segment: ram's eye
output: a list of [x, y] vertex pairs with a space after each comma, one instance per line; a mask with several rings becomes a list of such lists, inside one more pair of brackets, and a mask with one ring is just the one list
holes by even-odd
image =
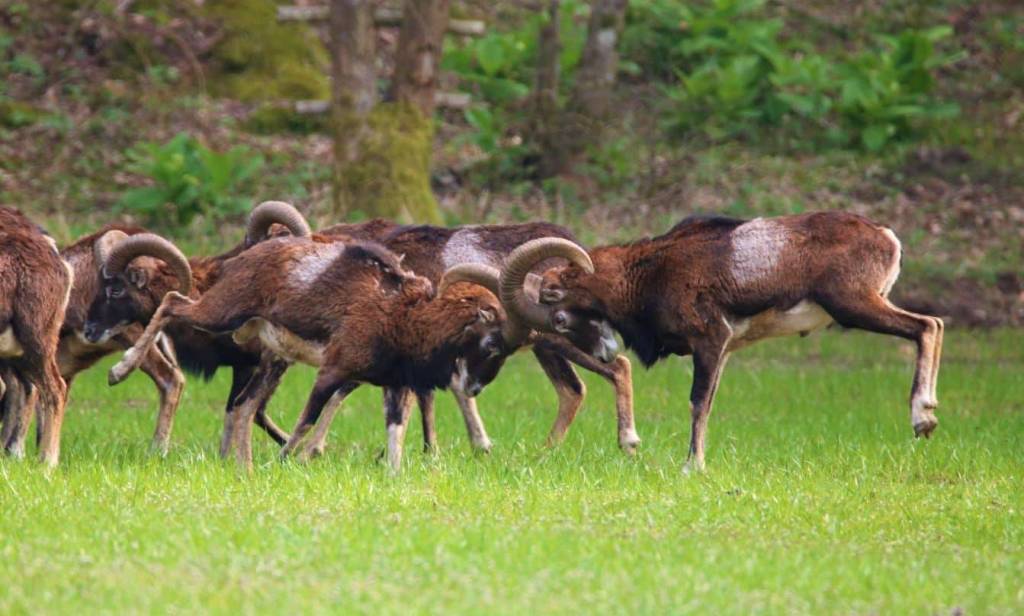
[[125, 292], [124, 288], [119, 286], [114, 286], [107, 289], [107, 293], [108, 297], [113, 298], [120, 298], [124, 296]]
[[563, 311], [557, 311], [552, 318], [552, 323], [556, 330], [565, 332], [564, 331], [568, 331], [570, 319], [567, 313]]
[[483, 345], [484, 351], [492, 357], [498, 355], [501, 351], [501, 347], [500, 342], [496, 339], [491, 337], [487, 337], [484, 341]]

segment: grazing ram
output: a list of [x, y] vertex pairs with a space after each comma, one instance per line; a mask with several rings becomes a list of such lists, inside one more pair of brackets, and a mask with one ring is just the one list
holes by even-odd
[[687, 469], [703, 469], [705, 432], [714, 394], [729, 353], [759, 340], [776, 336], [808, 333], [831, 323], [905, 338], [917, 343], [916, 370], [910, 397], [911, 423], [916, 435], [928, 437], [936, 426], [936, 385], [944, 326], [939, 318], [907, 312], [886, 299], [900, 271], [902, 248], [893, 231], [860, 216], [835, 211], [747, 221], [717, 217], [685, 219], [664, 235], [623, 245], [592, 249], [593, 272], [573, 265], [551, 269], [544, 274], [538, 304], [522, 291], [526, 275], [538, 261], [565, 254], [562, 243], [542, 239], [523, 246], [511, 255], [502, 279], [502, 304], [535, 327], [561, 333], [582, 349], [600, 356], [616, 344], [610, 330], [616, 329], [647, 366], [670, 354], [693, 355], [694, 378], [690, 397], [692, 428]]
[[20, 212], [11, 208], [0, 207], [0, 383], [0, 397], [4, 398], [3, 428], [0, 433], [6, 453], [16, 457], [24, 456], [24, 434], [34, 411], [39, 423], [39, 455], [44, 464], [53, 468], [59, 460], [60, 434], [66, 400], [67, 388], [57, 364], [57, 351], [61, 324], [73, 280], [73, 271], [61, 258], [52, 239]]
[[[508, 254], [524, 242], [543, 237], [567, 239], [565, 255], [585, 268], [588, 260], [585, 252], [574, 247], [572, 234], [564, 227], [542, 222], [507, 225], [480, 225], [451, 228], [428, 226], [395, 227], [378, 236], [378, 240], [393, 252], [403, 256], [403, 265], [439, 285], [444, 272], [449, 269], [453, 281], [467, 273], [473, 281], [497, 290], [497, 269], [502, 266]], [[612, 356], [610, 362], [602, 362], [576, 348], [559, 336], [539, 334], [519, 326], [514, 339], [505, 340], [504, 352], [510, 354], [530, 344], [534, 355], [553, 384], [559, 399], [557, 416], [548, 436], [548, 443], [553, 445], [562, 441], [582, 404], [586, 392], [584, 384], [572, 368], [572, 362], [600, 375], [615, 387], [619, 445], [625, 451], [632, 454], [640, 441], [635, 429], [633, 414], [631, 366], [626, 356]], [[473, 447], [489, 452], [491, 443], [477, 409], [474, 392], [464, 391], [454, 379], [451, 388], [463, 415]], [[424, 419], [424, 435], [428, 449], [435, 447], [433, 430], [429, 427], [433, 413], [433, 393], [419, 397]], [[311, 455], [322, 453], [331, 416], [329, 411], [308, 444], [307, 453]], [[351, 225], [340, 225], [325, 229], [320, 233], [325, 237], [350, 235], [358, 231]]]
[[[174, 291], [197, 298], [220, 279], [225, 262], [243, 252], [264, 236], [272, 225], [281, 224], [295, 236], [309, 236], [310, 230], [304, 219], [290, 205], [277, 202], [265, 202], [256, 207], [251, 214], [245, 241], [226, 253], [212, 257], [188, 259], [170, 242], [153, 234], [127, 235], [114, 230], [102, 236], [106, 247], [99, 259], [103, 280], [93, 297], [84, 328], [84, 334], [88, 343], [102, 345], [148, 323], [167, 293]], [[261, 350], [258, 344], [238, 345], [230, 337], [212, 335], [189, 327], [171, 326], [166, 332], [183, 367], [188, 371], [208, 379], [223, 365], [232, 368], [232, 381], [225, 411], [225, 429], [220, 451], [226, 457], [230, 443], [232, 411], [260, 364]], [[266, 416], [264, 407], [256, 412], [256, 422], [279, 444], [284, 444], [288, 436]], [[158, 424], [158, 432], [164, 440], [169, 436], [170, 422], [169, 418], [163, 432]], [[150, 345], [142, 361], [156, 353], [155, 347]]]
[[[240, 344], [258, 340], [267, 351], [290, 362], [303, 362], [320, 368], [315, 386], [293, 432], [281, 453], [287, 457], [316, 423], [325, 405], [337, 405], [362, 382], [391, 389], [393, 399], [402, 398], [396, 391], [405, 389], [420, 393], [449, 385], [455, 373], [463, 390], [477, 392], [494, 377], [505, 359], [501, 342], [508, 329], [504, 312], [495, 296], [486, 289], [468, 284], [452, 284], [435, 297], [430, 281], [405, 269], [399, 258], [383, 247], [371, 242], [336, 242], [302, 238], [276, 238], [260, 243], [224, 263], [220, 279], [197, 300], [178, 293], [169, 293], [137, 343], [111, 371], [115, 381], [130, 372], [164, 326], [190, 327], [217, 335], [231, 334]], [[399, 467], [408, 406], [395, 401], [387, 406], [388, 456], [393, 469]], [[239, 460], [244, 466], [252, 465], [248, 423], [263, 392], [240, 405], [234, 431]], [[250, 391], [261, 389], [258, 383]]]

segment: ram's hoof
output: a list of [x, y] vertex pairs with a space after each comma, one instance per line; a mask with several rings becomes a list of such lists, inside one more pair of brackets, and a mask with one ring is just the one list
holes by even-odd
[[632, 431], [620, 437], [619, 442], [620, 447], [624, 453], [631, 456], [636, 454], [638, 448], [641, 442], [640, 437], [633, 431]]
[[917, 422], [913, 426], [915, 437], [919, 438], [921, 437], [930, 438], [930, 434], [934, 431], [938, 424], [938, 420], [933, 416]]
[[112, 386], [120, 383], [129, 375], [133, 368], [132, 364], [134, 356], [129, 350], [122, 359], [111, 368], [108, 374], [108, 384]]

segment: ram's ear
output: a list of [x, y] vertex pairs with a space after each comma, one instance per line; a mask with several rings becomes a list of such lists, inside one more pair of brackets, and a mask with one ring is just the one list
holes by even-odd
[[539, 299], [542, 304], [554, 304], [563, 300], [566, 296], [566, 292], [564, 288], [556, 287], [541, 287], [539, 294]]
[[149, 275], [146, 269], [141, 268], [129, 267], [127, 271], [127, 276], [129, 283], [140, 289], [145, 287], [149, 281]]
[[478, 309], [478, 318], [480, 322], [487, 323], [492, 323], [497, 320], [497, 315], [495, 311], [491, 308], [487, 307], [482, 307]]

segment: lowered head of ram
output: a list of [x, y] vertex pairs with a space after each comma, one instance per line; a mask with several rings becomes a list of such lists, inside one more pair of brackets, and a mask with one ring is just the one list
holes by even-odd
[[95, 261], [99, 266], [100, 290], [90, 305], [83, 333], [89, 342], [101, 343], [116, 335], [133, 323], [147, 323], [160, 304], [165, 294], [171, 291], [178, 291], [186, 295], [192, 290], [192, 276], [189, 262], [173, 244], [155, 234], [143, 233], [130, 236], [119, 230], [111, 230], [98, 239], [94, 245]]

